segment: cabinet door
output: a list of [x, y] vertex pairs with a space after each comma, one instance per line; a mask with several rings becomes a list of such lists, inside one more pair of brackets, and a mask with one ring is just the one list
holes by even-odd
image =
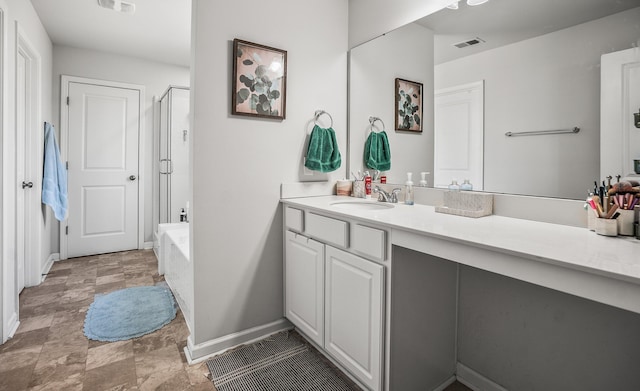
[[384, 271], [383, 266], [326, 245], [325, 342], [325, 349], [364, 384], [373, 390], [381, 390], [382, 351], [384, 290], [383, 279]]
[[285, 258], [285, 316], [295, 325], [299, 328], [301, 332], [320, 346], [323, 346], [324, 330], [324, 250], [325, 246], [321, 243], [292, 232], [287, 231], [286, 235]]

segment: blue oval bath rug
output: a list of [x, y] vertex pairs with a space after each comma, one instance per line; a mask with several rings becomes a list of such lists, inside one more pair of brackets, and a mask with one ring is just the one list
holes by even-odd
[[84, 327], [84, 333], [87, 338], [94, 340], [111, 342], [132, 339], [158, 330], [175, 318], [176, 314], [176, 305], [170, 289], [160, 286], [142, 286], [123, 289], [95, 297], [87, 312]]

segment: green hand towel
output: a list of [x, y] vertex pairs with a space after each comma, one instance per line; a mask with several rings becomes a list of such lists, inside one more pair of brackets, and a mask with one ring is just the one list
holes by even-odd
[[331, 128], [325, 129], [315, 125], [310, 136], [306, 159], [305, 163], [305, 167], [315, 171], [326, 172], [336, 171], [341, 165], [341, 156], [338, 147], [334, 130]]
[[367, 167], [373, 169], [384, 171], [390, 170], [391, 164], [391, 154], [387, 135], [385, 131], [379, 132], [371, 132], [368, 137], [365, 143], [364, 159]]

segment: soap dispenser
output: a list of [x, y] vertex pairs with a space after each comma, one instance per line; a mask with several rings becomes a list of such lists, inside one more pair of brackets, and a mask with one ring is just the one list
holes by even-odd
[[430, 172], [421, 172], [421, 179], [419, 183], [419, 186], [423, 187], [427, 187], [428, 183], [426, 177], [427, 174], [430, 174]]
[[460, 186], [460, 190], [466, 191], [470, 191], [473, 190], [473, 186], [470, 182], [469, 179], [464, 179], [463, 185], [462, 183]]
[[414, 200], [412, 174], [413, 173], [409, 172], [407, 174], [407, 180], [405, 184], [405, 204], [408, 205], [412, 205], [414, 204]]

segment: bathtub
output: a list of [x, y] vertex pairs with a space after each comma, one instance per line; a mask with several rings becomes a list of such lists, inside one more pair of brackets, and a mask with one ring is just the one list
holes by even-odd
[[158, 225], [159, 246], [158, 269], [160, 274], [164, 274], [165, 280], [169, 286], [184, 316], [188, 327], [191, 331], [192, 319], [193, 297], [193, 266], [190, 260], [189, 247], [189, 223], [178, 223], [176, 224], [162, 224]]

